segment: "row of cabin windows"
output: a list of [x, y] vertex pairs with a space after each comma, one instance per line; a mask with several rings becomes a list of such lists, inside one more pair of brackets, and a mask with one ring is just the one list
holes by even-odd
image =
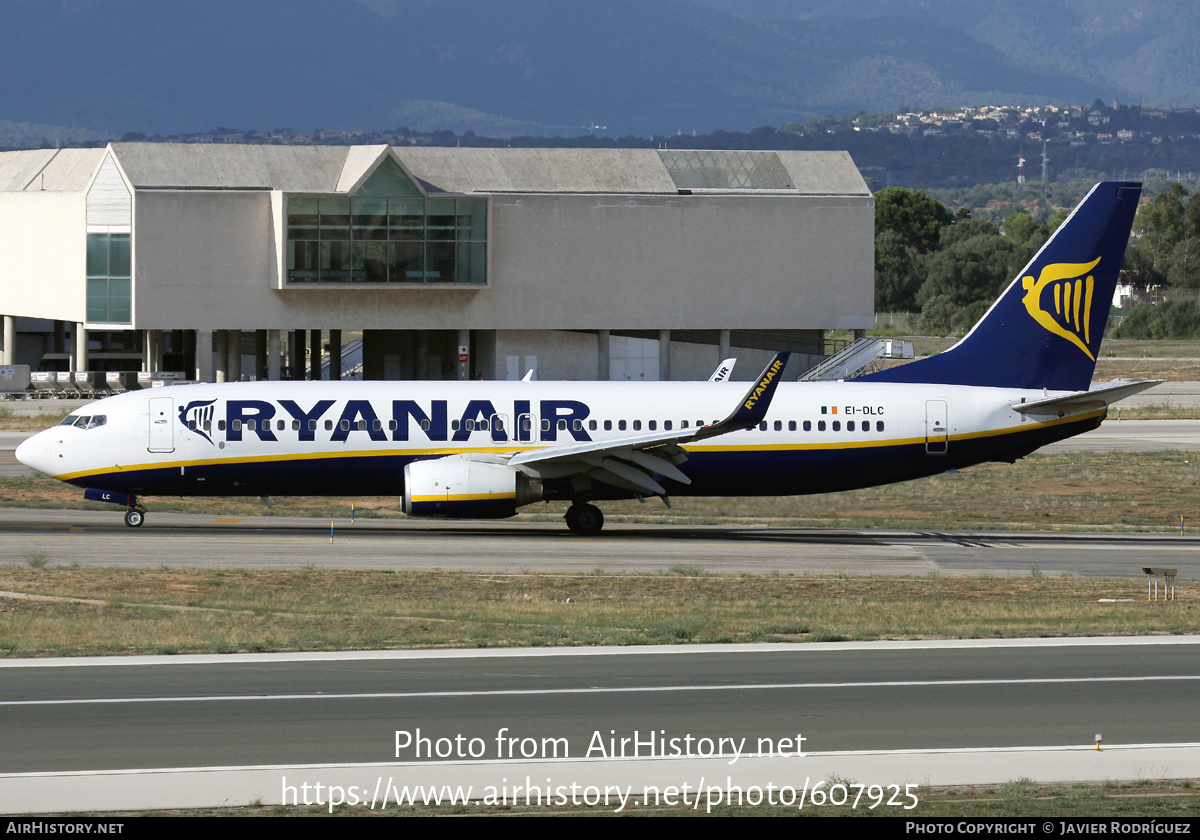
[[[459, 421], [451, 420], [450, 431], [457, 431], [461, 428], [471, 431], [505, 430], [506, 417], [497, 415], [489, 419]], [[604, 420], [603, 427], [606, 432], [615, 429], [639, 431], [643, 429], [642, 420]], [[342, 431], [356, 430], [365, 431], [369, 425], [365, 419], [354, 421], [343, 419], [338, 424]], [[196, 420], [190, 420], [188, 426], [193, 431], [200, 427], [207, 431], [212, 429], [212, 420], [198, 424]], [[519, 419], [522, 431], [532, 431], [532, 417], [523, 414]], [[248, 419], [243, 426], [253, 432], [259, 428], [259, 421]], [[864, 419], [859, 425], [863, 432], [872, 432], [872, 422]], [[575, 418], [570, 425], [574, 431], [583, 431], [583, 421]], [[280, 419], [275, 421], [277, 431], [285, 431], [289, 421]], [[544, 417], [540, 422], [541, 431], [550, 431], [551, 421]], [[856, 421], [850, 420], [845, 422], [845, 431], [856, 432]], [[568, 431], [568, 420], [559, 418], [557, 425], [560, 431]], [[382, 431], [382, 422], [376, 418], [370, 424], [373, 431]], [[817, 432], [827, 431], [827, 421], [820, 420], [816, 422]], [[829, 427], [834, 432], [842, 431], [842, 422], [834, 420]], [[650, 420], [646, 422], [646, 430], [657, 431], [658, 421]], [[771, 426], [775, 431], [783, 431], [784, 422], [776, 419]], [[599, 421], [588, 420], [588, 431], [598, 431]], [[427, 418], [420, 421], [421, 430], [429, 431], [432, 425]], [[662, 423], [663, 431], [673, 431], [673, 421], [667, 420]], [[326, 419], [323, 426], [326, 431], [334, 430], [334, 420]], [[813, 431], [813, 421], [805, 420], [802, 425], [805, 432]], [[884, 432], [884, 421], [874, 421], [874, 431]], [[301, 427], [301, 420], [291, 420], [291, 430], [298, 431]], [[787, 431], [797, 431], [797, 421], [787, 421]], [[237, 432], [243, 428], [242, 421], [234, 420], [231, 428]], [[318, 426], [318, 420], [308, 420], [308, 430], [315, 431]], [[388, 421], [388, 429], [394, 431], [399, 427], [395, 419]], [[221, 420], [216, 423], [219, 431], [225, 431], [227, 421]], [[764, 421], [757, 426], [760, 431], [768, 431], [769, 425]], [[270, 430], [270, 420], [261, 421], [263, 430]], [[689, 429], [689, 421], [680, 421], [680, 429]], [[696, 428], [704, 426], [703, 421], [695, 421]]]
[[[865, 420], [860, 423], [862, 432], [872, 432], [872, 421]], [[827, 422], [819, 419], [816, 424], [817, 431], [822, 432], [827, 431]], [[856, 421], [850, 420], [845, 423], [846, 431], [852, 432], [856, 431]], [[842, 422], [834, 420], [830, 427], [832, 431], [837, 432], [842, 430]], [[882, 433], [885, 429], [884, 421], [875, 421], [874, 430]], [[807, 432], [812, 431], [814, 422], [807, 420], [803, 422], [803, 430]], [[782, 431], [783, 421], [776, 420], [773, 425], [774, 431]], [[797, 427], [796, 421], [788, 421], [788, 431], [796, 431]], [[764, 420], [759, 425], [759, 431], [767, 431], [768, 425]]]

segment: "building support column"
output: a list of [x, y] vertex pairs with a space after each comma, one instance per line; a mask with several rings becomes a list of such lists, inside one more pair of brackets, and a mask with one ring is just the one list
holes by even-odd
[[241, 330], [228, 330], [227, 349], [228, 358], [227, 367], [227, 374], [229, 381], [242, 381], [242, 365]]
[[194, 366], [194, 378], [201, 382], [213, 382], [213, 331], [198, 329], [194, 331], [195, 339]]
[[267, 331], [260, 329], [255, 331], [255, 360], [253, 374], [250, 378], [256, 380], [267, 377], [268, 353], [268, 348]]
[[287, 355], [289, 380], [303, 380], [303, 353], [301, 349], [304, 345], [303, 330], [290, 330], [288, 334], [288, 340]]
[[281, 340], [280, 329], [267, 330], [267, 379], [273, 381], [277, 381], [281, 379]]
[[341, 353], [342, 349], [341, 338], [342, 331], [339, 329], [330, 329], [329, 334], [330, 360], [329, 381], [340, 381], [342, 372], [342, 357]]
[[73, 365], [73, 370], [80, 371], [87, 371], [89, 362], [88, 357], [88, 334], [82, 322], [75, 324], [74, 330], [75, 346]]
[[15, 320], [14, 316], [8, 315], [3, 315], [3, 354], [0, 358], [0, 363], [7, 365], [11, 365], [16, 364], [17, 352], [16, 354]]
[[[415, 345], [412, 355], [415, 360], [415, 374], [412, 378], [418, 380], [424, 380], [429, 379], [428, 366], [428, 335], [425, 330], [406, 333], [407, 345]], [[407, 358], [403, 361], [406, 366], [410, 364]]]
[[216, 365], [214, 382], [223, 383], [228, 381], [228, 332], [222, 329], [214, 331], [215, 339], [215, 355]]
[[671, 377], [671, 366], [670, 362], [671, 342], [671, 334], [670, 330], [659, 330], [659, 381], [669, 381]]
[[608, 381], [610, 377], [611, 361], [611, 330], [599, 330], [597, 335], [598, 347], [598, 354], [597, 381]]
[[322, 331], [318, 329], [309, 331], [309, 378], [313, 381], [320, 381], [322, 370]]
[[143, 361], [142, 367], [144, 372], [155, 373], [160, 372], [162, 367], [162, 331], [148, 329], [142, 331], [143, 349], [142, 353]]
[[[468, 380], [470, 377], [470, 329], [459, 329], [457, 332], [457, 345], [455, 349], [455, 367], [457, 371], [457, 379], [462, 380]], [[464, 354], [462, 348], [466, 348], [466, 361], [462, 358]]]
[[719, 364], [730, 356], [730, 329], [719, 329], [718, 348], [718, 358], [717, 363]]
[[162, 372], [164, 367], [164, 331], [160, 330], [151, 330], [152, 338], [152, 363], [154, 372]]

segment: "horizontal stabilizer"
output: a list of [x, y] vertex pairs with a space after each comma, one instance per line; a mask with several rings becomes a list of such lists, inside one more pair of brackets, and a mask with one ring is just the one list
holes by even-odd
[[1136, 382], [1118, 381], [1087, 391], [1038, 401], [1014, 404], [1011, 408], [1023, 414], [1057, 414], [1074, 411], [1105, 407], [1121, 399], [1140, 393], [1166, 380], [1145, 380]]

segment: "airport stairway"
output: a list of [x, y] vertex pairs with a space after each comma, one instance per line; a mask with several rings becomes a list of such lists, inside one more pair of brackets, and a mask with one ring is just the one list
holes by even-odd
[[[363, 364], [363, 340], [353, 340], [342, 345], [341, 356], [341, 380], [361, 380]], [[330, 362], [327, 355], [322, 361], [322, 380], [329, 380]]]
[[828, 357], [798, 377], [798, 381], [826, 381], [850, 379], [865, 372], [872, 363], [884, 353], [886, 341], [880, 338], [862, 338], [855, 341], [840, 351]]

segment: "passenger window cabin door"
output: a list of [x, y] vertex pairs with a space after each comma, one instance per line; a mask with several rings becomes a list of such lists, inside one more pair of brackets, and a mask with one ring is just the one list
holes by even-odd
[[174, 426], [173, 422], [174, 404], [173, 397], [156, 397], [149, 400], [148, 426], [148, 451], [152, 453], [169, 453], [174, 451], [173, 434]]
[[947, 403], [943, 400], [926, 400], [926, 453], [932, 455], [944, 455], [948, 453], [948, 430]]

